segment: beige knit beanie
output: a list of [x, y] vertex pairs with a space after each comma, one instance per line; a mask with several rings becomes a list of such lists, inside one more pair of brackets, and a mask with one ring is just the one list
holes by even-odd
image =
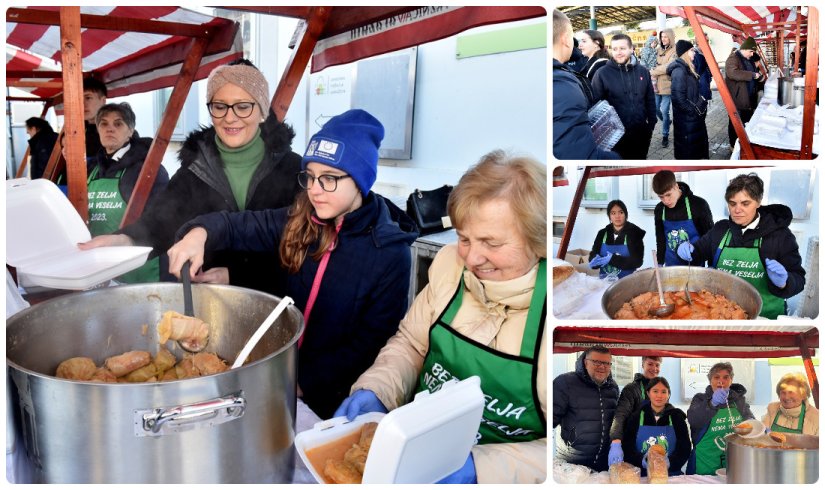
[[228, 83], [234, 84], [249, 93], [258, 105], [264, 119], [269, 115], [270, 102], [268, 84], [262, 73], [256, 67], [240, 64], [236, 65], [222, 65], [213, 69], [208, 78], [207, 87], [207, 102], [211, 102], [216, 92], [221, 88]]

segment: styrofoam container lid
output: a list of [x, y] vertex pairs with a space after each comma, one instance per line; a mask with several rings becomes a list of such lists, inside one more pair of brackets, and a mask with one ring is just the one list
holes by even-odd
[[307, 467], [319, 483], [326, 482], [307, 459], [306, 452], [310, 449], [344, 437], [360, 429], [366, 422], [379, 422], [370, 449], [364, 471], [362, 483], [433, 483], [451, 474], [463, 466], [476, 439], [483, 411], [484, 399], [480, 387], [480, 380], [476, 375], [464, 380], [447, 382], [435, 393], [424, 392], [418, 393], [413, 401], [386, 414], [376, 413], [362, 414], [350, 422], [344, 416], [317, 423], [313, 428], [297, 435], [295, 441], [296, 450]]
[[87, 289], [144, 265], [152, 247], [103, 247], [81, 252], [76, 243], [88, 241], [91, 237], [88, 229], [70, 202], [54, 183], [46, 179], [14, 179], [6, 182], [6, 262], [18, 269], [18, 274], [25, 275], [29, 282], [46, 287], [79, 290]]

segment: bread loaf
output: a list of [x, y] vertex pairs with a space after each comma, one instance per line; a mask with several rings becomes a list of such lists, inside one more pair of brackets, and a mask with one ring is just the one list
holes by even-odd
[[668, 483], [668, 473], [666, 451], [662, 445], [654, 444], [649, 449], [646, 456], [647, 458], [647, 468], [649, 483], [654, 484], [661, 484]]
[[552, 271], [553, 281], [553, 285], [554, 287], [561, 283], [573, 274], [575, 270], [572, 265], [567, 264], [565, 265], [560, 265], [554, 266]]
[[626, 462], [621, 462], [611, 465], [609, 468], [609, 476], [611, 484], [640, 484], [640, 477], [641, 469]]

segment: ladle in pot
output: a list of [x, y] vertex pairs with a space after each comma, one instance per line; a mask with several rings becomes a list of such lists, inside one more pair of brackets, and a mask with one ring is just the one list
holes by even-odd
[[660, 305], [649, 310], [649, 314], [660, 317], [664, 317], [672, 314], [675, 308], [675, 304], [666, 304], [665, 301], [660, 278], [656, 250], [652, 250], [654, 267], [654, 273], [658, 290]]
[[278, 304], [257, 329], [250, 338], [241, 350], [231, 367], [233, 369], [240, 367], [260, 340], [264, 334], [286, 308], [295, 302], [288, 296], [284, 296]]
[[[183, 288], [184, 316], [195, 317], [194, 312], [192, 294], [190, 272], [191, 263], [188, 259], [184, 263], [181, 269], [181, 277]], [[200, 352], [206, 347], [206, 343], [201, 344], [197, 343], [191, 344], [185, 340], [178, 340], [178, 345], [184, 350], [191, 353], [196, 353]]]

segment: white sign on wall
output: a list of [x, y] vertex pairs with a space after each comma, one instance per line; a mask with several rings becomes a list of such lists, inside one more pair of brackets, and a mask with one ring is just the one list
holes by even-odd
[[711, 359], [705, 358], [699, 359], [683, 358], [681, 361], [681, 376], [683, 387], [683, 400], [689, 402], [697, 393], [704, 393], [707, 386], [709, 385], [708, 374], [712, 366], [719, 362], [728, 362], [732, 365], [734, 372], [734, 382], [743, 385], [748, 391], [746, 395], [746, 400], [750, 401], [754, 392], [753, 388], [754, 376], [754, 364], [753, 360], [745, 359]]

